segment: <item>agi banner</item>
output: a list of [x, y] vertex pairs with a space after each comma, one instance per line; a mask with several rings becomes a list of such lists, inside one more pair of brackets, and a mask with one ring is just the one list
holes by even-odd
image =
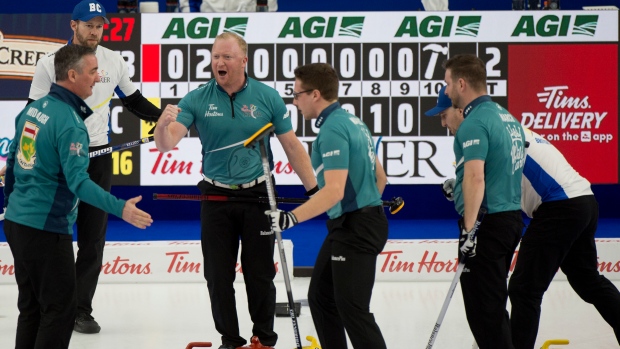
[[[434, 184], [454, 175], [452, 145], [453, 139], [437, 118], [424, 117], [423, 113], [434, 105], [444, 77], [442, 62], [457, 53], [474, 53], [486, 62], [489, 94], [529, 128], [544, 136], [558, 147], [578, 171], [593, 183], [618, 183], [618, 13], [613, 11], [510, 11], [506, 12], [424, 12], [412, 14], [399, 12], [329, 14], [325, 13], [170, 13], [123, 16], [112, 14], [101, 44], [117, 51], [124, 57], [133, 80], [147, 98], [157, 105], [177, 104], [184, 95], [213, 78], [211, 70], [211, 47], [216, 36], [225, 31], [236, 32], [248, 41], [248, 75], [276, 89], [287, 105], [295, 132], [309, 152], [318, 130], [311, 122], [305, 121], [293, 104], [292, 91], [295, 67], [312, 62], [328, 62], [338, 70], [340, 82], [340, 101], [343, 107], [361, 118], [370, 127], [390, 184]], [[114, 185], [193, 185], [201, 179], [200, 143], [195, 130], [191, 130], [174, 151], [162, 155], [150, 144], [114, 154]], [[55, 30], [42, 32], [38, 26], [20, 26], [28, 15], [0, 15], [0, 64], [0, 78], [7, 79], [7, 88], [0, 89], [0, 111], [2, 100], [26, 100], [29, 71], [34, 72], [34, 62], [40, 55], [6, 40], [24, 36], [41, 41], [65, 40], [71, 35], [68, 16], [55, 16]], [[124, 109], [118, 99], [113, 99], [110, 128], [111, 144], [123, 143], [145, 137], [152, 126], [141, 122]], [[273, 140], [277, 184], [300, 184], [278, 143]], [[12, 133], [1, 128], [4, 146], [11, 140]]]

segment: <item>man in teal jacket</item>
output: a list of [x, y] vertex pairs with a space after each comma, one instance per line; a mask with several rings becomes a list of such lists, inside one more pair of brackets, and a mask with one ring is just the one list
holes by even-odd
[[75, 319], [77, 298], [72, 233], [77, 214], [77, 206], [81, 200], [119, 217], [136, 227], [144, 228], [153, 223], [150, 215], [134, 206], [142, 197], [137, 197], [126, 201], [118, 199], [90, 180], [87, 170], [89, 163], [88, 149], [89, 139], [84, 121], [93, 111], [82, 101], [90, 96], [94, 85], [99, 79], [97, 59], [92, 49], [77, 45], [69, 45], [62, 48], [56, 53], [54, 62], [57, 84], [53, 84], [48, 95], [28, 105], [16, 118], [14, 140], [10, 146], [7, 164], [4, 205], [6, 207], [4, 229], [14, 259], [16, 280], [19, 291], [18, 304], [19, 312], [15, 349], [53, 349], [68, 348]]
[[368, 128], [360, 118], [342, 109], [338, 100], [338, 76], [334, 68], [325, 63], [314, 63], [295, 68], [294, 104], [306, 120], [316, 119], [315, 126], [320, 130], [313, 144], [311, 159], [320, 190], [305, 203], [292, 211], [267, 211], [274, 231], [283, 231], [326, 212], [329, 217], [327, 222], [328, 234], [317, 256], [308, 292], [309, 306], [321, 346], [325, 349], [347, 349], [346, 332], [354, 348], [386, 349], [386, 344], [380, 329], [369, 309], [375, 278], [375, 268], [378, 254], [384, 249], [388, 235], [388, 222], [382, 206], [381, 195], [387, 183], [386, 174], [377, 158], [371, 133]]

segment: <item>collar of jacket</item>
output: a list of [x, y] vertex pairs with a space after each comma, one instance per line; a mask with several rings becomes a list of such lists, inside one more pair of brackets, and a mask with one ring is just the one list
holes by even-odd
[[75, 94], [69, 90], [55, 83], [53, 83], [50, 89], [49, 95], [66, 103], [76, 110], [77, 114], [84, 120], [93, 113], [89, 106], [79, 97]]
[[471, 111], [473, 109], [480, 104], [481, 104], [488, 101], [492, 101], [491, 97], [488, 95], [484, 95], [479, 97], [478, 97], [469, 103], [465, 108], [463, 114], [464, 118], [466, 118]]
[[320, 113], [315, 122], [315, 127], [320, 128], [330, 114], [337, 109], [340, 108], [340, 103], [337, 101], [327, 107]]

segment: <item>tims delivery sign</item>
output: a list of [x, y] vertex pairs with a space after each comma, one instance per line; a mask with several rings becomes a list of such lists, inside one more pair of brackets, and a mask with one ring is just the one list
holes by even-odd
[[521, 121], [522, 125], [543, 136], [554, 144], [580, 173], [593, 183], [618, 183], [618, 163], [609, 163], [600, 159], [618, 159], [618, 49], [617, 45], [600, 44], [582, 45], [550, 44], [552, 45], [515, 45], [509, 47], [509, 58], [508, 102], [510, 112]]

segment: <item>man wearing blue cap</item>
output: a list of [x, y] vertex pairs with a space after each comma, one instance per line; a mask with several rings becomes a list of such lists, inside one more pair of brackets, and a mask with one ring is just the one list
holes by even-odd
[[[442, 126], [447, 128], [453, 136], [454, 136], [463, 120], [463, 112], [461, 108], [453, 107], [451, 99], [445, 94], [446, 86], [443, 86], [439, 92], [437, 103], [435, 107], [425, 112], [425, 116], [440, 116]], [[443, 182], [442, 190], [448, 200], [453, 201], [453, 193], [455, 178], [450, 178]]]
[[[578, 174], [556, 148], [541, 136], [524, 128], [527, 152], [522, 179], [521, 210], [532, 218], [522, 238], [518, 258], [508, 289], [512, 307], [510, 321], [513, 343], [516, 349], [534, 349], [537, 335], [543, 296], [559, 268], [565, 273], [571, 285], [581, 298], [594, 306], [614, 331], [617, 340], [620, 344], [620, 293], [614, 285], [598, 272], [596, 245], [594, 240], [598, 217], [598, 205], [587, 180]], [[462, 109], [452, 107], [452, 102], [445, 92], [445, 87], [439, 92], [438, 105], [424, 114], [428, 116], [440, 115], [443, 126], [455, 134], [464, 119]], [[451, 178], [443, 183], [443, 193], [452, 202], [455, 179]]]
[[[75, 5], [70, 24], [74, 34], [69, 43], [88, 47], [95, 50], [98, 63], [98, 71], [101, 78], [94, 88], [92, 96], [84, 100], [94, 113], [85, 121], [88, 130], [90, 142], [89, 147], [90, 152], [108, 147], [109, 118], [110, 114], [110, 100], [115, 92], [126, 108], [141, 119], [155, 123], [161, 114], [161, 110], [149, 102], [131, 82], [127, 66], [123, 58], [117, 53], [99, 45], [103, 34], [103, 26], [109, 22], [106, 16], [106, 9], [96, 0], [84, 0]], [[74, 330], [83, 333], [98, 333], [101, 328], [91, 315], [92, 311], [92, 302], [101, 268], [107, 223], [107, 213], [82, 201], [78, 206], [77, 233], [78, 252], [76, 263], [77, 294], [78, 302], [77, 315]], [[54, 52], [38, 60], [29, 95], [29, 103], [47, 95], [52, 85], [56, 80], [54, 69]], [[88, 170], [91, 179], [108, 192], [111, 188], [112, 168], [112, 154], [91, 158]]]
[[[492, 101], [486, 90], [486, 68], [483, 61], [472, 55], [455, 55], [444, 64], [446, 86], [440, 93], [437, 107], [425, 114], [432, 115], [441, 114], [443, 124], [455, 135], [454, 150], [456, 161], [456, 178], [451, 194], [449, 182], [444, 183], [444, 194], [448, 197], [452, 194], [456, 210], [462, 217], [459, 221], [459, 257], [468, 257], [463, 273], [460, 278], [467, 320], [480, 349], [513, 349], [510, 323], [506, 307], [508, 295], [506, 280], [513, 255], [521, 236], [523, 225], [520, 212], [521, 180], [525, 158], [525, 136], [519, 122], [504, 108]], [[475, 234], [474, 226], [478, 212], [483, 208], [488, 212]]]
[[447, 128], [454, 136], [460, 125], [463, 120], [462, 109], [456, 108], [458, 107], [453, 107], [451, 99], [445, 94], [446, 86], [443, 86], [439, 92], [439, 94], [436, 106], [424, 113], [427, 116], [440, 116], [441, 118], [442, 126]]

